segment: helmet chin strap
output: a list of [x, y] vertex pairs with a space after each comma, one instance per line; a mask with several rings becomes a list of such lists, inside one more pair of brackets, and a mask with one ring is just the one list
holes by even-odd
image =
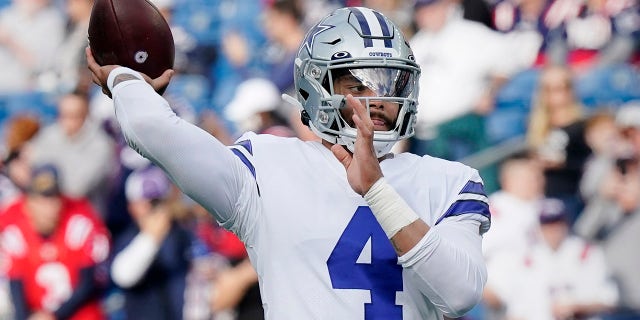
[[[387, 141], [375, 141], [374, 139], [373, 144], [374, 150], [378, 159], [383, 157], [389, 153], [396, 142], [395, 141], [391, 142]], [[355, 139], [348, 137], [340, 137], [337, 139], [341, 145], [345, 145], [350, 152], [354, 154], [355, 146]]]
[[284, 101], [289, 103], [294, 106], [300, 109], [300, 110], [304, 110], [304, 108], [302, 104], [295, 98], [287, 94], [282, 94], [281, 96]]

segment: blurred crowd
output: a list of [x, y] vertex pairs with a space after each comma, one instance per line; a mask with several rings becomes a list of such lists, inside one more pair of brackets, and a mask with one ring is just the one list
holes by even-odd
[[[633, 245], [640, 242], [640, 3], [631, 0], [152, 0], [171, 26], [176, 46], [175, 77], [164, 95], [176, 113], [229, 145], [244, 131], [316, 140], [300, 119], [300, 110], [281, 98], [282, 93], [294, 96], [293, 61], [309, 27], [338, 6], [366, 6], [384, 13], [402, 28], [421, 68], [417, 134], [396, 147], [396, 152], [408, 151], [463, 162], [486, 153], [492, 158], [478, 166], [491, 201], [492, 225], [482, 245], [490, 275], [482, 302], [465, 317], [470, 320], [529, 319], [533, 320], [604, 319], [640, 319], [640, 255]], [[0, 128], [2, 132], [0, 190], [0, 319], [263, 319], [257, 278], [240, 240], [217, 225], [205, 210], [178, 190], [163, 172], [126, 145], [114, 118], [112, 101], [91, 83], [84, 55], [93, 0], [0, 0]], [[514, 140], [519, 147], [504, 150]]]

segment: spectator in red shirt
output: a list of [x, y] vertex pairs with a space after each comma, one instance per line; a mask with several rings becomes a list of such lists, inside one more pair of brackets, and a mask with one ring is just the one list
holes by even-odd
[[24, 196], [19, 199], [4, 212], [3, 218], [8, 219], [3, 230], [2, 248], [7, 259], [7, 270], [16, 319], [43, 320], [51, 319], [94, 320], [104, 319], [99, 302], [100, 274], [100, 263], [107, 257], [109, 249], [109, 237], [104, 226], [95, 213], [88, 201], [70, 199], [60, 193], [57, 169], [50, 164], [34, 168], [31, 179]]

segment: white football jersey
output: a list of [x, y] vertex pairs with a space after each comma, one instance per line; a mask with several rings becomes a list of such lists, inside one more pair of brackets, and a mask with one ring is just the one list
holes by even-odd
[[184, 192], [211, 212], [222, 226], [236, 233], [244, 242], [259, 276], [261, 292], [267, 319], [413, 320], [442, 319], [443, 312], [458, 318], [479, 299], [487, 278], [481, 248], [481, 235], [489, 229], [489, 209], [482, 183], [477, 171], [462, 164], [429, 157], [401, 154], [381, 162], [381, 167], [387, 181], [431, 229], [410, 251], [399, 257], [365, 201], [348, 184], [344, 167], [325, 146], [318, 142], [304, 142], [298, 139], [248, 133], [229, 149], [199, 128], [177, 117], [164, 99], [142, 80], [121, 82], [112, 89], [116, 115], [129, 145], [162, 168]]
[[[238, 209], [236, 220], [227, 224], [245, 242], [252, 261], [259, 275], [263, 302], [267, 318], [289, 319], [437, 319], [442, 317], [436, 308], [407, 281], [407, 269], [403, 269], [391, 244], [363, 198], [352, 190], [347, 181], [345, 169], [328, 148], [317, 142], [304, 142], [295, 138], [285, 138], [247, 133], [231, 148], [255, 178], [256, 195], [238, 208], [252, 208], [245, 211]], [[404, 153], [380, 162], [386, 179], [425, 222], [433, 227], [445, 218], [478, 220], [482, 222], [480, 234], [489, 227], [489, 212], [482, 184], [477, 171], [461, 164], [427, 156], [423, 157]]]

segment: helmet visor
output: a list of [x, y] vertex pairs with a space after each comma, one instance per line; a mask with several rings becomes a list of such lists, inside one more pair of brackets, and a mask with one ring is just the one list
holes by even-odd
[[416, 81], [414, 73], [408, 70], [393, 68], [353, 68], [348, 71], [365, 86], [374, 92], [379, 97], [396, 97], [407, 98], [414, 90]]

